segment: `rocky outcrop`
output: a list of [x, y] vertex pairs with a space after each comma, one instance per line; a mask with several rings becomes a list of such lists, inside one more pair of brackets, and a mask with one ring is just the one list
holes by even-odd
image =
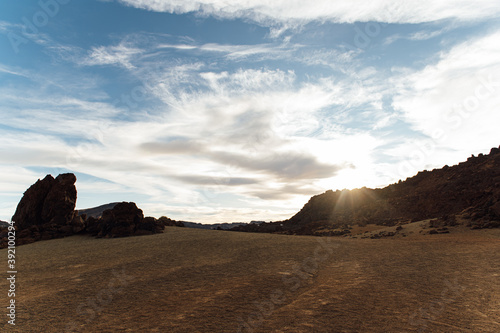
[[149, 235], [162, 232], [164, 227], [160, 221], [152, 217], [144, 217], [142, 210], [137, 207], [135, 203], [131, 202], [124, 202], [116, 204], [113, 208], [104, 211], [101, 218], [97, 219], [93, 218], [89, 218], [88, 225], [88, 229], [91, 234], [100, 238], [104, 237], [109, 238], [145, 235]]
[[474, 229], [500, 227], [500, 148], [492, 148], [489, 155], [472, 156], [467, 161], [451, 167], [447, 166], [430, 171], [423, 171], [412, 177], [381, 189], [373, 189], [365, 188], [352, 190], [334, 191], [329, 190], [322, 194], [312, 197], [300, 211], [288, 220], [279, 222], [262, 224], [258, 227], [248, 225], [235, 229], [241, 231], [272, 232], [315, 235], [322, 233], [319, 231], [343, 228], [350, 225], [360, 225], [373, 224], [392, 226], [409, 222], [435, 218], [444, 219], [453, 219], [457, 214], [469, 221], [468, 226]]
[[76, 177], [74, 174], [68, 173], [66, 174], [61, 174], [54, 179], [51, 175], [47, 175], [43, 180], [39, 180], [26, 191], [18, 205], [15, 213], [12, 219], [17, 230], [17, 244], [19, 245], [32, 242], [37, 240], [57, 238], [71, 235], [79, 232], [83, 230], [85, 226], [83, 221], [77, 217], [74, 210], [77, 197], [77, 193], [75, 185]]
[[181, 221], [176, 221], [164, 216], [163, 216], [158, 219], [158, 221], [161, 226], [165, 227], [166, 226], [170, 226], [185, 227], [185, 224]]
[[[112, 203], [112, 209], [105, 210], [101, 213], [89, 210], [94, 216], [87, 217], [86, 213], [74, 211], [77, 197], [77, 191], [75, 186], [76, 178], [74, 174], [68, 173], [59, 175], [54, 179], [51, 175], [47, 175], [43, 180], [39, 180], [25, 192], [12, 219], [16, 230], [16, 245], [21, 245], [41, 240], [46, 240], [80, 234], [89, 234], [94, 236], [108, 238], [147, 235], [163, 232], [164, 226], [183, 226], [182, 223], [163, 217], [158, 220], [152, 217], [144, 217], [143, 212], [132, 202]], [[7, 246], [7, 226], [0, 226], [0, 249]]]
[[101, 230], [98, 235], [98, 237], [121, 237], [133, 235], [139, 224], [143, 222], [144, 216], [142, 210], [138, 208], [135, 203], [127, 202], [117, 204], [113, 209], [104, 211], [100, 222], [101, 226]]
[[35, 225], [40, 226], [48, 224], [62, 226], [69, 224], [75, 216], [74, 211], [77, 197], [77, 193], [75, 185], [76, 175], [68, 173], [59, 175], [54, 179], [51, 175], [47, 175], [43, 180], [39, 180], [26, 191], [17, 207], [15, 214], [12, 218], [19, 230], [23, 230]]

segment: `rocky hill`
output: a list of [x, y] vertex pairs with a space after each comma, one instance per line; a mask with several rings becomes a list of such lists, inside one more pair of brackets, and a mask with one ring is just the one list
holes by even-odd
[[322, 194], [312, 197], [298, 213], [286, 221], [256, 225], [241, 226], [232, 230], [240, 231], [290, 233], [295, 234], [324, 234], [323, 230], [342, 229], [354, 225], [376, 224], [389, 226], [427, 219], [439, 218], [445, 223], [454, 223], [457, 214], [469, 220], [468, 225], [472, 228], [500, 227], [500, 148], [493, 148], [489, 155], [472, 156], [467, 161], [451, 167], [447, 166], [430, 171], [423, 171], [412, 177], [381, 189], [373, 189], [365, 188], [352, 190], [334, 191], [329, 190]]

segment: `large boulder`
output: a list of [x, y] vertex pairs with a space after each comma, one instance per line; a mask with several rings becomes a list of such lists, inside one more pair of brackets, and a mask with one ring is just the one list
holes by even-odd
[[152, 217], [148, 217], [144, 218], [143, 211], [137, 207], [135, 203], [131, 202], [123, 202], [116, 204], [113, 208], [104, 211], [101, 218], [97, 220], [89, 218], [88, 223], [87, 230], [99, 237], [113, 238], [118, 237], [124, 237], [138, 235], [145, 235], [159, 233], [163, 232], [163, 226], [159, 221]]
[[100, 230], [97, 237], [123, 237], [133, 235], [139, 224], [143, 221], [144, 217], [142, 210], [137, 207], [135, 203], [131, 202], [118, 203], [113, 209], [104, 210], [100, 223]]
[[[16, 245], [26, 244], [40, 240], [45, 240], [73, 235], [84, 230], [85, 226], [83, 219], [77, 217], [74, 209], [76, 204], [77, 194], [75, 185], [76, 177], [74, 174], [68, 173], [66, 174], [61, 174], [54, 179], [51, 175], [47, 175], [43, 180], [39, 179], [36, 183], [29, 187], [24, 194], [18, 205], [12, 220], [16, 229]], [[5, 247], [6, 243], [2, 240], [0, 243], [0, 248]]]
[[18, 230], [28, 229], [32, 226], [49, 226], [53, 229], [71, 224], [75, 214], [74, 210], [76, 203], [77, 195], [77, 191], [75, 186], [76, 178], [74, 174], [68, 173], [66, 174], [61, 174], [54, 179], [51, 175], [47, 175], [43, 180], [39, 180], [26, 191], [18, 205], [15, 213], [12, 218]]

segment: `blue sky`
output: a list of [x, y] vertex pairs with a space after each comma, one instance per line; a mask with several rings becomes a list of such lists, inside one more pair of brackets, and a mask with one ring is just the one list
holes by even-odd
[[49, 173], [74, 172], [77, 176], [78, 208], [86, 208], [114, 201], [135, 201], [148, 215], [203, 222], [220, 222], [285, 219], [295, 214], [311, 196], [332, 189], [385, 186], [423, 170], [454, 164], [500, 144], [500, 8], [497, 1], [370, 1], [281, 1], [163, 0], [73, 1], [65, 0], [19, 1], [5, 0], [0, 5], [0, 219], [9, 220], [26, 188]]

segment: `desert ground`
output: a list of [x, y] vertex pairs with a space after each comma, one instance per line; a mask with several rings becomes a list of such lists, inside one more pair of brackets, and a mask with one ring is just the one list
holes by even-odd
[[[4, 317], [0, 330], [4, 332], [327, 332], [500, 332], [500, 230], [456, 230], [449, 234], [427, 235], [412, 233], [405, 237], [395, 237], [380, 239], [360, 239], [243, 233], [168, 227], [163, 234], [126, 238], [102, 239], [80, 236], [38, 242], [17, 248], [16, 326], [9, 325]], [[9, 288], [4, 278], [0, 286], [3, 296]], [[5, 259], [7, 249], [2, 249], [0, 255]]]

